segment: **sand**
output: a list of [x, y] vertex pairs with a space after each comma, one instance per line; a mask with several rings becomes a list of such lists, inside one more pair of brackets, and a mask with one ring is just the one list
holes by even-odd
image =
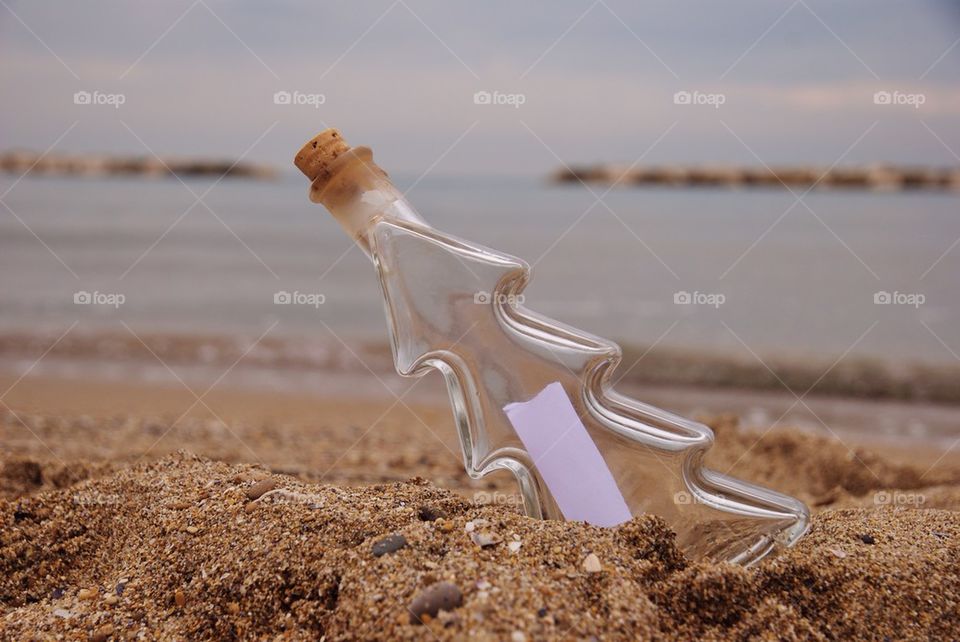
[[[955, 456], [916, 450], [875, 452], [827, 438], [779, 428], [762, 436], [741, 430], [733, 417], [713, 417], [718, 445], [709, 457], [712, 467], [801, 496], [815, 511], [812, 530], [796, 547], [747, 570], [729, 564], [687, 560], [674, 546], [672, 533], [655, 517], [645, 515], [614, 529], [532, 520], [520, 515], [509, 477], [472, 482], [462, 472], [447, 408], [411, 405], [217, 391], [175, 424], [192, 397], [182, 389], [25, 379], [0, 407], [0, 585], [1, 639], [461, 639], [469, 635], [479, 639], [952, 639], [960, 626], [960, 497], [960, 467]], [[418, 619], [409, 610], [424, 592], [447, 582], [449, 608]]]

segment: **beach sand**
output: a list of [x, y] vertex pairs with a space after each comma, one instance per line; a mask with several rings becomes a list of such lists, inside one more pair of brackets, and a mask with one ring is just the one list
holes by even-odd
[[[781, 428], [763, 434], [741, 430], [732, 415], [708, 418], [718, 437], [707, 463], [717, 469], [796, 495], [815, 511], [811, 532], [795, 547], [750, 569], [684, 558], [659, 519], [645, 515], [614, 529], [528, 519], [520, 514], [512, 480], [507, 475], [472, 481], [464, 473], [448, 407], [386, 396], [379, 400], [215, 389], [205, 395], [184, 386], [42, 377], [1, 377], [0, 444], [0, 639], [460, 639], [472, 634], [477, 639], [951, 639], [960, 625], [960, 492], [960, 460], [954, 452], [900, 447], [870, 448]], [[419, 618], [426, 594], [449, 608]]]

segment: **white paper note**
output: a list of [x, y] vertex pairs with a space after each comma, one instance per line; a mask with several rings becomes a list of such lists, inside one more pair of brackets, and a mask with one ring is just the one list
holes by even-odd
[[581, 521], [600, 526], [614, 526], [630, 519], [631, 513], [606, 463], [560, 383], [555, 381], [547, 386], [530, 401], [507, 404], [504, 410], [540, 474], [557, 503], [566, 520]]

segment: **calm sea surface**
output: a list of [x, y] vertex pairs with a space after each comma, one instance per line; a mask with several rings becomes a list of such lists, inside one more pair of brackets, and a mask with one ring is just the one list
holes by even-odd
[[[678, 347], [744, 356], [836, 359], [846, 352], [898, 360], [955, 363], [960, 347], [960, 244], [948, 251], [960, 236], [960, 195], [814, 192], [798, 205], [790, 192], [656, 189], [609, 191], [602, 205], [583, 187], [558, 187], [531, 180], [425, 178], [408, 195], [424, 217], [440, 229], [517, 256], [535, 265], [534, 280], [527, 291], [527, 306], [584, 329], [628, 344]], [[17, 215], [0, 206], [0, 330], [64, 330], [78, 320], [76, 331], [122, 329], [122, 320], [138, 331], [258, 334], [278, 320], [272, 333], [330, 339], [321, 319], [340, 337], [384, 340], [386, 329], [373, 267], [322, 208], [307, 201], [305, 181], [291, 175], [272, 183], [225, 180], [212, 187], [201, 203], [177, 180], [23, 179], [2, 199]], [[276, 291], [323, 294], [324, 303], [318, 307], [273, 304]], [[122, 306], [74, 304], [74, 294], [80, 291], [125, 297]], [[191, 180], [186, 183], [198, 196], [212, 186], [212, 180]], [[674, 296], [685, 292], [703, 304], [677, 305]], [[875, 305], [877, 292], [889, 292], [894, 304]], [[0, 194], [13, 184], [13, 177], [1, 177]], [[403, 188], [412, 181], [396, 178]]]

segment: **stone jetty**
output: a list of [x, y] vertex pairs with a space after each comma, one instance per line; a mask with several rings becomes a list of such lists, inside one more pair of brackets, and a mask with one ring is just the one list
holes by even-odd
[[42, 154], [27, 151], [14, 151], [0, 154], [0, 171], [15, 174], [75, 176], [88, 177], [121, 176], [143, 176], [154, 177], [177, 176], [185, 177], [202, 176], [260, 179], [274, 179], [277, 175], [276, 170], [270, 167], [250, 163], [225, 160], [210, 160], [177, 158], [161, 159], [153, 157], [129, 157], [117, 156]]
[[735, 187], [784, 188], [861, 189], [883, 191], [918, 190], [949, 190], [960, 191], [960, 168], [943, 168], [909, 167], [879, 164], [863, 166], [826, 168], [810, 166], [750, 167], [722, 166], [657, 166], [633, 167], [611, 164], [564, 168], [553, 173], [551, 180], [556, 183], [595, 183], [611, 185], [634, 186], [661, 185], [679, 187]]

